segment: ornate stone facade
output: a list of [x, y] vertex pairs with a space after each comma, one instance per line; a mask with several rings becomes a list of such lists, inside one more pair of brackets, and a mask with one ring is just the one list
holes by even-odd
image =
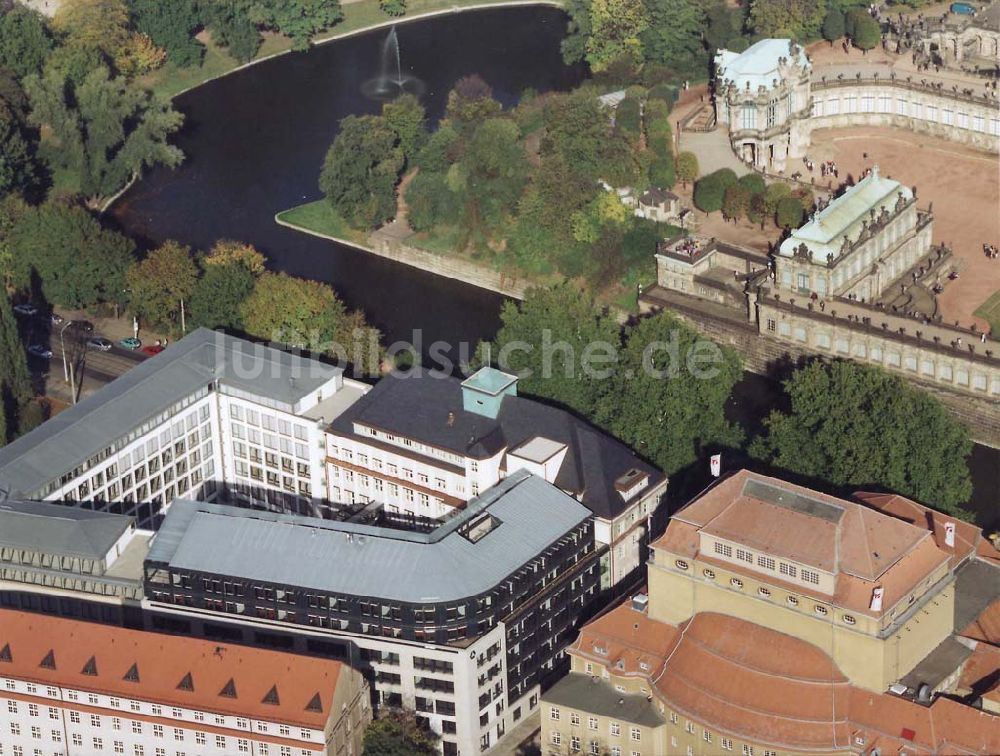
[[1000, 103], [996, 99], [973, 93], [971, 89], [936, 87], [925, 80], [906, 78], [828, 78], [824, 76], [811, 82], [812, 104], [808, 130], [857, 126], [894, 127], [962, 143], [987, 152], [1000, 152]]
[[958, 14], [946, 14], [939, 18], [924, 21], [918, 31], [918, 42], [921, 53], [928, 58], [950, 67], [968, 62], [986, 65], [1000, 65], [1000, 2], [994, 2], [973, 16]]
[[914, 191], [878, 174], [878, 169], [832, 201], [786, 239], [771, 257], [708, 239], [686, 239], [659, 244], [657, 285], [643, 293], [639, 301], [645, 311], [670, 305], [679, 299], [688, 314], [702, 310], [709, 319], [732, 319], [735, 328], [754, 328], [758, 337], [780, 347], [789, 355], [813, 354], [874, 364], [902, 374], [916, 384], [960, 397], [976, 398], [1000, 408], [1000, 339], [942, 323], [940, 319], [910, 314], [889, 304], [905, 288], [947, 259], [948, 251], [931, 249], [932, 213], [918, 209]]
[[720, 49], [715, 58], [715, 105], [717, 122], [728, 128], [733, 149], [743, 160], [759, 170], [777, 171], [785, 169], [789, 159], [804, 157], [809, 141], [807, 121], [810, 107], [810, 77], [811, 65], [802, 48], [787, 39], [764, 39], [739, 54]]

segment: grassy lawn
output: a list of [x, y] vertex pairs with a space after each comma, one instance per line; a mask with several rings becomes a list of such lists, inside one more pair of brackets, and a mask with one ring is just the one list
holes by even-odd
[[277, 219], [302, 229], [362, 244], [366, 243], [366, 234], [362, 231], [351, 228], [325, 198], [316, 201], [298, 206], [282, 212], [277, 215]]
[[995, 293], [978, 308], [974, 312], [975, 315], [985, 319], [989, 322], [992, 335], [1000, 335], [1000, 291]]
[[[379, 0], [359, 0], [343, 5], [344, 19], [331, 29], [316, 36], [314, 42], [339, 38], [379, 24], [402, 22], [431, 12], [477, 5], [500, 4], [506, 0], [408, 0], [406, 15], [393, 19], [380, 9]], [[209, 34], [203, 32], [198, 38], [207, 47], [201, 67], [192, 68], [179, 68], [168, 63], [160, 69], [140, 78], [139, 82], [163, 97], [170, 98], [185, 90], [227, 73], [240, 65], [224, 48], [216, 45]], [[291, 39], [276, 33], [266, 33], [254, 60], [259, 60], [289, 50], [291, 46]]]

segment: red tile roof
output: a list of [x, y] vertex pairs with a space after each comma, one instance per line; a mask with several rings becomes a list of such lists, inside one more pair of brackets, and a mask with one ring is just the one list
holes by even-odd
[[963, 665], [959, 681], [961, 687], [971, 690], [996, 703], [1000, 703], [1000, 648], [981, 642], [976, 645], [972, 654]]
[[960, 634], [969, 638], [991, 644], [995, 646], [1000, 646], [1000, 599], [997, 599], [986, 608], [975, 620], [962, 630]]
[[[949, 552], [939, 547], [932, 533], [921, 525], [858, 503], [840, 499], [777, 479], [742, 470], [715, 485], [675, 514], [664, 534], [651, 546], [686, 557], [712, 560], [712, 555], [699, 553], [699, 531], [781, 558], [816, 567], [837, 576], [833, 602], [851, 611], [875, 616], [887, 612], [950, 558]], [[726, 567], [779, 584], [779, 577], [726, 560]], [[872, 592], [877, 585], [885, 589], [881, 612], [870, 611]], [[795, 582], [793, 589], [811, 595], [807, 587]]]
[[0, 610], [0, 675], [36, 682], [175, 706], [323, 729], [331, 712], [330, 707], [342, 665], [335, 661], [170, 635], [166, 635], [9, 610]]
[[[702, 612], [678, 627], [650, 620], [624, 604], [585, 626], [569, 653], [613, 665], [613, 660], [656, 656], [646, 676], [666, 707], [704, 725], [752, 742], [790, 749], [843, 752], [853, 745], [855, 736], [865, 739], [866, 747], [879, 743], [883, 753], [897, 753], [901, 745], [925, 754], [1000, 754], [1000, 717], [940, 697], [929, 707], [887, 694], [875, 693], [854, 687], [825, 653], [805, 641], [729, 616]], [[595, 644], [608, 650], [606, 658], [592, 651]]]

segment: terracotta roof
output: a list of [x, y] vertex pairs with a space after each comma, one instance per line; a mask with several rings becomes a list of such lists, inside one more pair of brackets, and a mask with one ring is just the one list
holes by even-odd
[[855, 737], [863, 737], [867, 748], [878, 743], [884, 753], [897, 753], [902, 746], [927, 754], [1000, 754], [1000, 717], [940, 697], [929, 707], [887, 694], [869, 692], [852, 686], [825, 652], [802, 640], [731, 616], [700, 612], [685, 624], [675, 626], [650, 620], [626, 604], [617, 607], [583, 628], [579, 639], [570, 649], [571, 654], [594, 659], [593, 642], [606, 644], [609, 660], [662, 654], [645, 675], [666, 706], [684, 716], [733, 736], [781, 748], [841, 752], [851, 749]]
[[[618, 675], [644, 675], [657, 672], [679, 638], [679, 629], [671, 625], [651, 620], [646, 613], [634, 610], [629, 603], [625, 603], [600, 616], [585, 626], [571, 648], [579, 655], [610, 666]], [[642, 662], [647, 665], [647, 670], [641, 667]]]
[[323, 729], [330, 715], [330, 705], [342, 666], [339, 662], [273, 651], [154, 633], [9, 610], [0, 610], [0, 674], [25, 680], [182, 707]]
[[1000, 648], [989, 644], [980, 642], [976, 644], [972, 654], [966, 661], [962, 669], [959, 681], [959, 686], [964, 689], [968, 689], [976, 694], [1000, 704]]
[[[774, 556], [809, 565], [837, 575], [833, 602], [856, 612], [878, 615], [869, 609], [873, 588], [881, 585], [885, 591], [882, 612], [886, 612], [950, 558], [925, 528], [855, 502], [840, 499], [777, 479], [742, 470], [715, 485], [674, 515], [665, 533], [652, 546], [676, 554], [712, 561], [712, 556], [698, 552], [698, 531]], [[764, 575], [769, 581], [812, 596], [807, 587], [797, 583], [784, 583], [775, 575], [725, 560], [726, 567], [757, 577]]]
[[[854, 496], [868, 506], [891, 516], [929, 531], [938, 547], [949, 554], [953, 568], [984, 544], [986, 548], [984, 558], [1000, 559], [1000, 555], [987, 540], [982, 537], [981, 529], [974, 525], [925, 506], [897, 494], [858, 492]], [[944, 529], [945, 522], [953, 522], [957, 528], [954, 547], [946, 546]]]
[[969, 638], [991, 644], [995, 646], [1000, 646], [1000, 598], [991, 604], [970, 624], [962, 630], [960, 634]]

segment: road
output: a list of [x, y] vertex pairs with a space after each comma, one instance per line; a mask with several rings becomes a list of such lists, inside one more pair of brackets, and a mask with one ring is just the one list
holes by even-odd
[[[75, 359], [75, 370], [84, 369], [79, 397], [91, 394], [149, 357], [141, 352], [122, 349], [116, 345], [107, 353], [86, 347], [86, 339], [102, 335], [97, 333], [86, 334], [67, 329], [62, 340], [66, 351], [67, 365]], [[47, 344], [53, 353], [50, 360], [28, 355], [28, 364], [37, 388], [43, 394], [68, 403], [72, 401], [68, 385], [64, 378], [63, 356], [58, 327], [49, 327], [38, 322], [20, 321], [21, 334], [25, 344]]]

